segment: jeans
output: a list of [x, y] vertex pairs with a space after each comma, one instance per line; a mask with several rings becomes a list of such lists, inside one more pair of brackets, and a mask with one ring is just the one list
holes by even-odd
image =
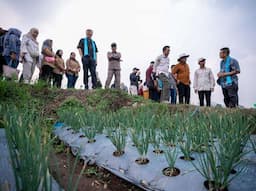
[[211, 103], [211, 91], [198, 91], [199, 100], [200, 102], [200, 106], [204, 106], [204, 96], [206, 99], [206, 106], [210, 107]]
[[66, 74], [66, 76], [68, 80], [67, 88], [75, 88], [75, 86], [78, 76], [77, 76], [73, 74], [74, 75], [68, 74]]
[[61, 88], [61, 84], [63, 76], [64, 75], [60, 74], [53, 73], [53, 86], [59, 88]]
[[178, 89], [179, 103], [179, 104], [183, 104], [184, 102], [184, 98], [185, 100], [185, 104], [189, 104], [190, 102], [190, 86], [188, 85], [182, 84], [184, 83], [180, 83], [177, 85]]
[[175, 88], [171, 88], [170, 91], [171, 104], [176, 104], [176, 99], [177, 101], [176, 96], [177, 98], [177, 92]]
[[170, 91], [169, 89], [170, 85], [169, 80], [167, 76], [165, 74], [161, 73], [160, 75], [159, 73], [159, 78], [162, 82], [163, 85], [161, 93], [160, 102], [165, 102], [165, 101], [169, 102], [170, 95]]
[[84, 56], [82, 59], [84, 75], [84, 83], [85, 89], [88, 89], [88, 72], [89, 70], [91, 75], [92, 81], [92, 87], [94, 90], [97, 86], [96, 68], [96, 61], [91, 58], [87, 56]]
[[224, 88], [222, 88], [222, 90], [224, 97], [224, 102], [226, 106], [227, 107], [232, 108], [238, 106], [238, 85], [234, 83], [233, 82], [231, 86], [228, 86]]

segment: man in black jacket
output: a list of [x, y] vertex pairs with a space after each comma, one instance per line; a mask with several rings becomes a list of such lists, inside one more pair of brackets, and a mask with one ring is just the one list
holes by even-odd
[[129, 91], [131, 95], [138, 95], [138, 82], [140, 79], [140, 71], [139, 69], [135, 67], [134, 69], [133, 67], [133, 71], [130, 75], [130, 91]]

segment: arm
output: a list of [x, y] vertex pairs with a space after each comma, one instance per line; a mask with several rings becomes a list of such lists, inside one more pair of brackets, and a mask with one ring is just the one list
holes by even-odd
[[44, 48], [43, 51], [42, 51], [45, 56], [54, 57], [54, 53], [48, 48]]
[[198, 89], [198, 75], [196, 70], [194, 74], [194, 79], [193, 88], [195, 89], [195, 93], [197, 93]]
[[157, 67], [160, 63], [160, 57], [159, 55], [156, 59], [156, 60], [153, 67], [153, 72], [156, 73], [157, 69]]
[[211, 87], [211, 91], [213, 91], [215, 86], [215, 81], [213, 73], [211, 69], [210, 70], [210, 77], [209, 75], [210, 79]]
[[80, 40], [78, 44], [77, 48], [82, 59], [83, 55], [84, 41], [85, 40], [81, 39]]
[[218, 73], [218, 77], [223, 77], [235, 75], [240, 73], [240, 68], [239, 64], [237, 60], [233, 59], [231, 62], [231, 66], [229, 67], [231, 67], [231, 71], [229, 72], [222, 72]]

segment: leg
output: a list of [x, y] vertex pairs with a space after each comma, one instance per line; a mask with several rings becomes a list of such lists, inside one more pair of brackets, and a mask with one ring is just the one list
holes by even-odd
[[109, 88], [111, 82], [114, 74], [114, 70], [113, 69], [109, 69], [108, 72], [107, 79], [105, 84], [105, 88]]
[[169, 82], [168, 77], [163, 74], [160, 74], [159, 77], [163, 84], [163, 88], [162, 89], [160, 101], [163, 102], [167, 101], [168, 102], [169, 102], [170, 94], [169, 86], [170, 88], [170, 86]]
[[190, 103], [190, 86], [189, 85], [185, 85], [185, 103], [188, 104]]
[[24, 83], [29, 83], [31, 79], [33, 74], [32, 73], [32, 67], [33, 63], [31, 62], [24, 62], [23, 65], [23, 77]]
[[238, 100], [238, 87], [237, 85], [233, 83], [231, 86], [227, 87], [229, 99], [230, 100], [229, 103], [229, 107], [232, 108], [237, 106]]
[[204, 91], [198, 91], [198, 95], [200, 104], [200, 106], [204, 106]]
[[73, 78], [73, 82], [72, 80], [73, 84], [72, 82], [72, 87], [75, 88], [75, 85], [78, 78], [79, 77], [74, 75]]
[[90, 63], [89, 62], [89, 58], [85, 57], [83, 57], [82, 61], [83, 65], [84, 77], [83, 75], [84, 88], [87, 89], [88, 89], [88, 66]]
[[89, 69], [91, 74], [92, 80], [92, 88], [95, 89], [97, 88], [97, 84], [96, 69], [96, 65], [95, 60], [90, 60]]
[[184, 103], [183, 100], [185, 93], [185, 91], [184, 84], [180, 83], [177, 85], [178, 89], [179, 103], [179, 104], [183, 104]]
[[212, 106], [211, 105], [211, 91], [205, 91], [206, 101], [207, 108], [208, 107]]
[[119, 70], [115, 70], [115, 87], [116, 89], [120, 89], [120, 87], [121, 79], [120, 81], [121, 71]]
[[72, 86], [72, 76], [70, 74], [66, 74], [67, 80], [68, 80], [67, 84], [67, 88], [71, 88]]
[[229, 104], [230, 100], [228, 95], [228, 91], [227, 88], [222, 88], [222, 90], [224, 98], [224, 102], [226, 107], [229, 107]]

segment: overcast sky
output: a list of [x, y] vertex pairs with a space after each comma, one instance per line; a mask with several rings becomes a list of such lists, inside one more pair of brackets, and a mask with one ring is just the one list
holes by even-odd
[[[145, 71], [148, 66], [150, 61], [155, 59], [161, 52], [163, 45], [171, 45], [170, 64], [176, 64], [178, 55], [184, 52], [191, 55], [188, 60], [191, 72], [191, 79], [193, 82], [194, 71], [198, 68], [197, 59], [200, 57], [207, 57], [207, 67], [211, 67], [217, 79], [216, 75], [219, 70], [219, 64], [220, 60], [218, 56], [220, 47], [228, 46], [231, 50], [231, 56], [235, 58], [239, 61], [241, 69], [241, 74], [239, 74], [239, 96], [240, 104], [250, 108], [256, 101], [256, 91], [254, 83], [254, 77], [256, 69], [256, 26], [255, 22], [256, 18], [256, 0], [158, 0], [109, 0], [105, 1], [101, 0], [46, 0], [42, 1], [22, 0], [0, 0], [1, 23], [1, 27], [7, 29], [11, 27], [19, 28], [24, 34], [28, 32], [31, 27], [38, 27], [40, 32], [39, 38], [40, 48], [44, 39], [51, 38], [54, 42], [54, 50], [60, 49], [64, 49], [64, 58], [67, 59], [71, 51], [76, 51], [78, 60], [80, 60], [76, 47], [80, 38], [84, 37], [86, 28], [92, 28], [94, 31], [94, 38], [97, 44], [99, 50], [97, 71], [103, 84], [105, 84], [107, 72], [107, 63], [106, 54], [109, 49], [112, 42], [118, 43], [118, 49], [122, 54], [122, 82], [129, 86], [129, 74], [134, 66], [141, 69], [143, 79], [145, 79]], [[216, 86], [215, 91], [212, 95], [212, 101], [223, 104], [223, 97], [220, 86]], [[192, 90], [191, 96], [193, 104], [198, 104], [198, 99]], [[82, 73], [81, 73], [76, 87], [79, 88], [82, 83]], [[67, 85], [63, 83], [63, 88]]]

